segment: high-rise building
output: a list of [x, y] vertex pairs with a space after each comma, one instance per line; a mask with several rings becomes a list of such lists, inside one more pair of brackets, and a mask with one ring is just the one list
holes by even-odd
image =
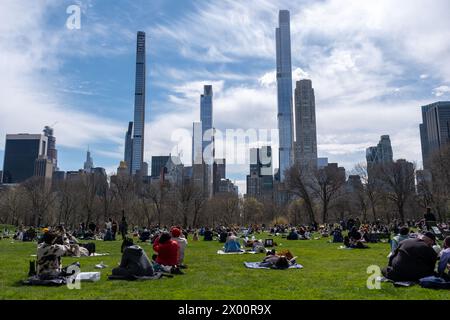
[[280, 180], [282, 183], [285, 179], [285, 171], [291, 167], [293, 163], [293, 135], [292, 80], [291, 46], [290, 29], [290, 12], [282, 9], [279, 13], [279, 26], [276, 30], [276, 47], [277, 81], [278, 118], [279, 140], [279, 166]]
[[128, 127], [128, 129], [125, 136], [125, 145], [124, 156], [124, 160], [127, 164], [127, 165], [130, 170], [130, 174], [131, 174], [131, 170], [133, 153], [133, 123], [134, 122], [130, 121]]
[[151, 175], [153, 178], [157, 178], [161, 176], [162, 174], [166, 173], [165, 170], [167, 164], [170, 158], [170, 156], [152, 156], [151, 165]]
[[295, 125], [296, 123], [295, 161], [301, 165], [301, 166], [313, 169], [317, 168], [317, 142], [316, 123], [315, 100], [315, 95], [311, 80], [302, 80], [296, 82], [295, 97]]
[[366, 151], [366, 158], [368, 166], [380, 164], [385, 164], [393, 162], [393, 152], [391, 142], [389, 135], [382, 135], [380, 141], [377, 146], [373, 147], [369, 147]]
[[126, 162], [125, 161], [121, 161], [117, 170], [117, 176], [126, 176], [130, 174], [130, 172]]
[[146, 88], [146, 36], [144, 32], [138, 32], [137, 37], [136, 62], [136, 73], [135, 96], [134, 125], [133, 140], [131, 171], [132, 175], [137, 173], [142, 174], [141, 170], [144, 160], [144, 142], [145, 122]]
[[226, 159], [215, 159], [213, 166], [213, 187], [214, 193], [218, 193], [219, 191], [220, 181], [224, 179], [226, 179]]
[[200, 118], [202, 129], [202, 149], [203, 161], [209, 165], [212, 165], [214, 159], [213, 146], [212, 141], [213, 143], [213, 89], [211, 85], [204, 85], [204, 92], [201, 96], [200, 101]]
[[200, 122], [194, 122], [193, 125], [192, 147], [192, 165], [197, 164], [202, 164], [203, 160], [202, 149], [202, 123]]
[[420, 126], [422, 153], [424, 169], [430, 169], [430, 157], [444, 146], [450, 144], [450, 101], [438, 102], [422, 107], [422, 119], [423, 123]]
[[326, 167], [328, 164], [328, 158], [322, 157], [317, 159], [317, 165], [318, 169], [320, 169]]
[[45, 135], [37, 134], [17, 134], [15, 135], [6, 135], [6, 139], [4, 156], [3, 179], [3, 183], [10, 184], [20, 183], [34, 176], [35, 166], [36, 160], [41, 157], [47, 157], [47, 146], [48, 140]]
[[266, 146], [258, 149], [250, 149], [250, 173], [247, 177], [247, 196], [252, 197], [259, 199], [265, 198], [272, 197], [273, 193], [274, 183], [272, 163], [272, 151], [270, 146]]
[[84, 172], [89, 173], [91, 173], [93, 168], [94, 168], [93, 159], [92, 159], [90, 150], [88, 148], [86, 155], [86, 161], [84, 163]]
[[56, 143], [56, 139], [54, 135], [54, 129], [46, 125], [43, 131], [48, 140], [47, 149], [47, 158], [52, 162], [53, 166], [53, 171], [58, 171], [57, 162], [57, 154]]
[[52, 161], [45, 156], [40, 156], [39, 158], [35, 160], [34, 176], [37, 177], [45, 178], [46, 179], [51, 180], [53, 175], [54, 165]]

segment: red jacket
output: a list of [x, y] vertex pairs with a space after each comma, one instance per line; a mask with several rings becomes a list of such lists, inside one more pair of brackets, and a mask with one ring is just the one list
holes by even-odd
[[174, 240], [170, 240], [163, 244], [159, 244], [159, 238], [157, 238], [154, 243], [153, 246], [154, 251], [158, 254], [156, 262], [161, 265], [172, 266], [177, 265], [178, 260], [179, 256], [179, 250], [180, 250], [178, 242]]

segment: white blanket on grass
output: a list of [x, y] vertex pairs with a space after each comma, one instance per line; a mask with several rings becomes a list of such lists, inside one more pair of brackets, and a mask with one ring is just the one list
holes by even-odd
[[[244, 262], [245, 267], [252, 269], [272, 269], [268, 267], [265, 267], [261, 266], [261, 262]], [[294, 264], [290, 266], [289, 269], [302, 269], [303, 267], [302, 265], [298, 264]]]
[[258, 252], [252, 251], [248, 251], [242, 250], [238, 252], [228, 252], [228, 253], [222, 250], [219, 250], [218, 249], [217, 254], [222, 255], [233, 255], [250, 254], [255, 254]]

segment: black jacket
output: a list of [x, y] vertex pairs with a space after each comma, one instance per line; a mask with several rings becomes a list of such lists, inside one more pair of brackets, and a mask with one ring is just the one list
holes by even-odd
[[137, 276], [152, 276], [154, 272], [153, 266], [152, 265], [144, 250], [140, 247], [136, 245], [125, 248], [122, 258], [121, 263], [119, 268], [125, 269], [131, 274]]
[[395, 281], [417, 281], [422, 278], [433, 275], [437, 259], [437, 253], [423, 241], [419, 239], [407, 239], [402, 242], [394, 253], [390, 258], [389, 265], [391, 268], [391, 278]]

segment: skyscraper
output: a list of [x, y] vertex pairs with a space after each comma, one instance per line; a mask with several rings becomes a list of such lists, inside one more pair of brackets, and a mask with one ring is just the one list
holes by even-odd
[[132, 174], [141, 173], [144, 160], [144, 140], [145, 118], [146, 83], [146, 37], [145, 33], [141, 31], [137, 33], [136, 67], [135, 103], [134, 118], [134, 126], [132, 156], [131, 171]]
[[43, 131], [48, 140], [47, 149], [47, 158], [52, 162], [53, 166], [53, 171], [58, 171], [57, 162], [56, 138], [54, 136], [54, 132], [53, 128], [50, 127], [46, 125]]
[[153, 178], [157, 178], [161, 176], [162, 171], [166, 166], [170, 158], [170, 156], [154, 156], [152, 157], [151, 166], [151, 175]]
[[293, 131], [292, 98], [292, 75], [291, 52], [290, 25], [290, 12], [282, 9], [279, 13], [279, 26], [276, 30], [276, 46], [277, 82], [278, 118], [279, 140], [279, 163], [280, 181], [283, 182], [285, 178], [285, 171], [292, 165], [293, 159], [293, 155], [292, 151], [293, 145]]
[[130, 174], [131, 172], [132, 161], [133, 153], [133, 131], [132, 133], [133, 127], [133, 122], [129, 121], [128, 129], [125, 136], [125, 143], [124, 160], [127, 164], [127, 166], [130, 170]]
[[[213, 165], [213, 102], [213, 89], [211, 85], [204, 85], [204, 92], [201, 96], [200, 101], [200, 119], [202, 127], [202, 150], [203, 160], [208, 164]], [[209, 147], [209, 152], [205, 151]]]
[[379, 164], [393, 163], [393, 153], [390, 139], [389, 135], [382, 135], [380, 141], [377, 146], [373, 147], [369, 147], [366, 151], [366, 158], [368, 166]]
[[422, 107], [422, 118], [423, 122], [420, 126], [422, 153], [424, 169], [430, 169], [430, 157], [444, 146], [450, 144], [450, 101], [445, 102], [438, 102]]
[[194, 122], [193, 125], [192, 147], [192, 165], [197, 164], [202, 164], [203, 160], [202, 149], [202, 123], [200, 122]]
[[86, 161], [84, 163], [84, 171], [87, 173], [91, 173], [94, 167], [93, 160], [91, 156], [90, 150], [88, 148], [86, 156]]
[[34, 176], [35, 168], [35, 163], [38, 158], [47, 158], [47, 146], [48, 140], [45, 135], [37, 134], [17, 134], [15, 135], [6, 135], [6, 140], [4, 158], [3, 179], [3, 183], [10, 184], [20, 183]]
[[250, 149], [250, 173], [247, 177], [247, 196], [257, 198], [257, 199], [270, 198], [273, 196], [274, 180], [273, 176], [272, 159], [272, 151], [270, 146], [265, 146], [258, 149]]
[[295, 120], [296, 126], [295, 161], [299, 163], [301, 166], [305, 166], [309, 168], [317, 168], [317, 140], [316, 125], [315, 102], [315, 98], [314, 91], [311, 80], [302, 80], [296, 82], [295, 97]]

